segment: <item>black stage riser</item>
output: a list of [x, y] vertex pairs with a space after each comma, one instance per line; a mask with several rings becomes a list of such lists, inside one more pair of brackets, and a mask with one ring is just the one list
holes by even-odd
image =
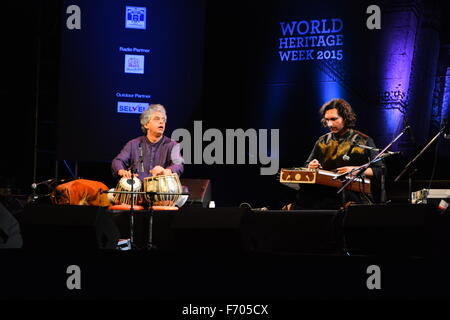
[[[411, 256], [444, 255], [450, 251], [450, 224], [448, 215], [439, 215], [435, 207], [427, 205], [352, 206], [345, 211], [330, 210], [254, 211], [244, 208], [185, 208], [177, 212], [154, 213], [153, 226], [153, 241], [159, 251], [167, 251], [188, 252], [201, 251], [210, 253], [221, 252], [284, 253], [300, 254], [353, 255], [384, 255]], [[142, 234], [142, 245], [145, 245], [148, 227], [145, 213], [141, 213], [140, 219], [146, 226], [139, 226], [140, 222], [136, 220], [135, 234]], [[128, 222], [122, 224], [121, 230], [124, 236], [129, 235]], [[122, 219], [127, 216], [126, 212], [122, 214]]]
[[25, 208], [24, 211], [16, 215], [17, 219], [20, 224], [24, 243], [23, 248], [30, 249], [82, 250], [115, 249], [119, 238], [119, 232], [116, 225], [110, 216], [105, 213], [105, 209], [100, 207], [82, 206], [71, 206], [32, 205]]
[[450, 226], [449, 216], [447, 213], [441, 214], [435, 206], [423, 204], [418, 205], [406, 204], [397, 204], [393, 205], [356, 205], [348, 207], [343, 222], [344, 247], [351, 254], [399, 256], [420, 256], [449, 255], [450, 243], [449, 238]]
[[[160, 252], [203, 252], [207, 253], [232, 252], [347, 255], [385, 255], [408, 256], [449, 255], [450, 241], [450, 219], [448, 214], [439, 214], [434, 206], [428, 205], [393, 205], [351, 206], [345, 211], [330, 210], [258, 211], [242, 208], [184, 208], [176, 212], [153, 212], [152, 242]], [[35, 248], [56, 247], [62, 249], [106, 248], [113, 249], [118, 238], [130, 238], [130, 213], [125, 211], [108, 211], [102, 208], [74, 206], [39, 206], [27, 208], [23, 213], [17, 215], [22, 231], [25, 248]], [[134, 239], [137, 248], [146, 248], [149, 240], [150, 211], [137, 211], [134, 215]]]

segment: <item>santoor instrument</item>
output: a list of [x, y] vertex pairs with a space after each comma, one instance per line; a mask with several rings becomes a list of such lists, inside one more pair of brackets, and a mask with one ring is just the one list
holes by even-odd
[[[346, 181], [351, 178], [347, 176], [342, 182], [340, 179], [332, 179], [339, 176], [339, 174], [325, 170], [302, 168], [295, 168], [293, 169], [281, 169], [279, 178], [281, 183], [291, 187], [295, 189], [299, 189], [299, 184], [315, 184], [338, 188], [341, 188]], [[351, 190], [357, 192], [362, 192], [370, 195], [370, 179], [357, 177], [346, 188], [346, 190]]]

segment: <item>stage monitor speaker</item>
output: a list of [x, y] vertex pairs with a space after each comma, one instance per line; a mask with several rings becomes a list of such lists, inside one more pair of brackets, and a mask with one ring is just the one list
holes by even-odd
[[278, 210], [260, 211], [254, 210], [252, 215], [249, 216], [248, 228], [246, 233], [247, 237], [247, 242], [250, 246], [250, 250], [256, 252], [284, 253], [297, 254], [317, 254], [336, 255], [340, 254], [340, 242], [338, 228], [340, 212], [336, 210], [294, 210], [290, 211], [282, 210]]
[[0, 201], [0, 249], [7, 248], [21, 248], [23, 244], [22, 236], [20, 230], [19, 223], [15, 218], [4, 205]]
[[174, 215], [170, 226], [174, 239], [175, 250], [179, 252], [203, 252], [216, 253], [220, 252], [235, 253], [239, 253], [244, 250], [243, 243], [243, 230], [242, 225], [244, 216], [248, 213], [249, 209], [245, 208], [216, 208], [212, 209], [206, 208], [183, 208], [180, 212]]
[[87, 249], [115, 249], [119, 238], [119, 232], [110, 215], [106, 214], [105, 208], [93, 206], [59, 205], [30, 205], [21, 213], [16, 216], [20, 224], [24, 243], [23, 248], [30, 249], [86, 250]]
[[345, 250], [351, 255], [371, 255], [394, 256], [422, 256], [426, 255], [431, 246], [432, 238], [432, 226], [436, 212], [435, 208], [429, 205], [397, 204], [389, 205], [354, 205], [350, 206], [346, 209], [345, 216], [343, 220], [343, 229], [345, 244]]
[[202, 207], [206, 208], [211, 200], [211, 184], [210, 180], [206, 179], [189, 179], [181, 178], [181, 184], [187, 187], [190, 194], [188, 199], [184, 207], [192, 206], [190, 207]]

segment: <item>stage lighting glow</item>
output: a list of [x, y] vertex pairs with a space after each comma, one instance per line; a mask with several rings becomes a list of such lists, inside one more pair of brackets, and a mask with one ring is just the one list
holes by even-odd
[[443, 97], [442, 104], [441, 119], [449, 119], [450, 103], [450, 67], [448, 67], [446, 73], [445, 80], [445, 84]]
[[[320, 101], [324, 103], [334, 98], [343, 98], [344, 93], [341, 85], [337, 79], [335, 79], [330, 75], [325, 72], [327, 71], [323, 69], [317, 72], [317, 77], [318, 93]], [[325, 66], [326, 69], [330, 67]]]
[[[389, 32], [384, 35], [384, 41], [382, 48], [382, 76], [380, 92], [382, 93], [381, 102], [383, 110], [382, 115], [381, 124], [385, 133], [385, 140], [388, 141], [398, 134], [403, 128], [403, 114], [407, 112], [408, 100], [408, 94], [412, 65], [414, 54], [415, 38], [417, 26], [417, 21], [411, 18], [412, 14], [402, 16], [394, 15], [385, 19]], [[396, 30], [393, 33], [392, 29]]]

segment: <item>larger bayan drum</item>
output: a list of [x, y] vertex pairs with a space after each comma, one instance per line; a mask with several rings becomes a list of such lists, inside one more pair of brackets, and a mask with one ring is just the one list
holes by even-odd
[[176, 210], [175, 204], [178, 200], [182, 191], [182, 187], [178, 175], [175, 173], [168, 175], [162, 175], [144, 178], [144, 191], [146, 192], [145, 197], [148, 202], [153, 205], [153, 209], [169, 209]]

